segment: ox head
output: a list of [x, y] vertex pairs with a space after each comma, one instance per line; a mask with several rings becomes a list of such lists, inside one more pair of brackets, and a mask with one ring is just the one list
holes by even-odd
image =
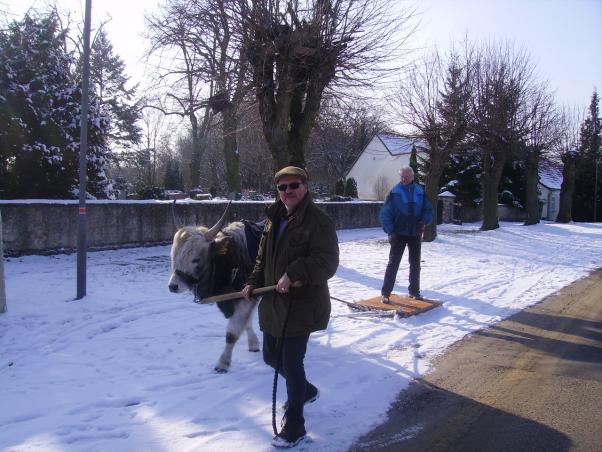
[[230, 275], [224, 269], [228, 264], [228, 249], [230, 245], [230, 238], [221, 233], [229, 207], [229, 203], [223, 214], [216, 224], [209, 229], [205, 227], [185, 227], [180, 229], [175, 233], [172, 245], [171, 256], [172, 273], [168, 285], [170, 292], [179, 293], [191, 290], [197, 298], [202, 299], [212, 295], [230, 281]]

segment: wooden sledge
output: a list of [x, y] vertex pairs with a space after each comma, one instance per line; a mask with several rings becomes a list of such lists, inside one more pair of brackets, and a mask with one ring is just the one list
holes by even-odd
[[442, 302], [428, 299], [418, 300], [405, 295], [391, 294], [390, 298], [391, 304], [384, 304], [381, 300], [383, 297], [379, 296], [356, 302], [356, 304], [370, 310], [391, 311], [395, 311], [399, 317], [407, 317], [419, 314], [440, 306]]

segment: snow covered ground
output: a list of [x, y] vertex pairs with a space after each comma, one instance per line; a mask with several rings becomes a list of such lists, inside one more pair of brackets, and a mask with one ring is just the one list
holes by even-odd
[[[169, 246], [88, 253], [88, 297], [75, 302], [75, 255], [35, 256], [7, 259], [5, 264], [8, 312], [0, 317], [0, 450], [87, 451], [270, 451], [272, 370], [262, 363], [261, 354], [248, 352], [244, 336], [235, 349], [231, 371], [225, 375], [212, 372], [223, 345], [225, 321], [215, 306], [194, 304], [190, 295], [176, 295], [168, 293]], [[355, 317], [346, 306], [333, 300], [332, 320], [327, 330], [311, 336], [306, 363], [308, 378], [320, 388], [321, 398], [305, 410], [310, 439], [300, 450], [333, 451], [346, 450], [356, 438], [380, 423], [397, 394], [414, 378], [427, 372], [432, 358], [469, 333], [482, 329], [540, 300], [602, 264], [602, 224], [542, 224], [528, 227], [504, 222], [499, 230], [480, 232], [476, 224], [440, 227], [438, 240], [423, 245], [422, 287], [425, 296], [444, 301], [443, 306], [409, 319]], [[378, 295], [388, 255], [387, 239], [379, 229], [339, 231], [341, 263], [336, 276], [330, 282], [332, 296], [352, 301]], [[395, 292], [406, 293], [407, 261], [404, 256]], [[279, 406], [285, 399], [284, 382], [280, 380], [278, 391]]]

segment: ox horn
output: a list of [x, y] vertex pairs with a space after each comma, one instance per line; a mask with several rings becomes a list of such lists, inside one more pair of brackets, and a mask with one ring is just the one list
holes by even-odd
[[215, 239], [215, 238], [222, 228], [224, 224], [226, 216], [230, 207], [230, 205], [232, 201], [230, 201], [221, 217], [215, 225], [204, 234], [205, 238], [207, 241], [211, 241]]

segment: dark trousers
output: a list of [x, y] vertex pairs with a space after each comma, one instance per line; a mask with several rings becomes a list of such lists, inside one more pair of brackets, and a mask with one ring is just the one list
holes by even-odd
[[287, 391], [288, 403], [288, 407], [285, 415], [288, 422], [301, 422], [304, 426], [303, 407], [304, 407], [306, 386], [310, 384], [306, 379], [304, 364], [304, 359], [309, 338], [309, 334], [281, 339], [263, 332], [263, 358], [266, 364], [275, 369], [278, 361], [278, 354], [282, 344], [282, 357], [280, 362], [279, 373], [285, 378]]
[[409, 263], [410, 267], [409, 276], [409, 285], [408, 290], [410, 294], [418, 294], [420, 291], [420, 270], [421, 248], [421, 241], [419, 236], [407, 236], [391, 234], [389, 239], [390, 243], [390, 248], [389, 259], [386, 270], [383, 285], [380, 293], [385, 296], [389, 296], [393, 289], [402, 256], [407, 245], [409, 252]]

